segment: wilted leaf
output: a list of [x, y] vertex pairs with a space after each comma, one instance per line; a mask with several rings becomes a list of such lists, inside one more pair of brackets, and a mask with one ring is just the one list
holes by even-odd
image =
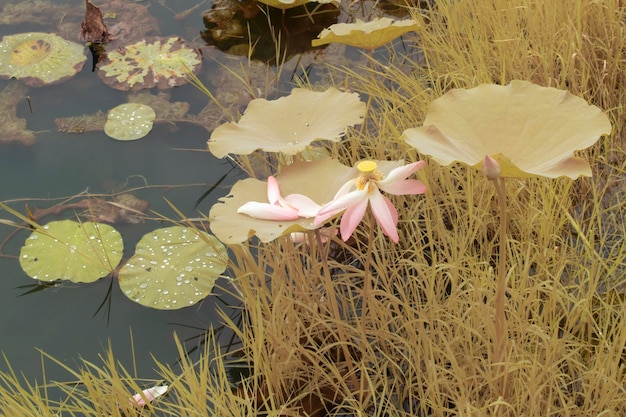
[[156, 87], [163, 89], [182, 85], [188, 82], [187, 75], [190, 71], [195, 73], [201, 68], [201, 60], [197, 51], [187, 45], [183, 39], [175, 37], [169, 38], [149, 38], [108, 53], [107, 58], [99, 68], [99, 74], [101, 78], [107, 85], [120, 90], [135, 90]]
[[94, 5], [87, 0], [85, 0], [86, 8], [85, 16], [81, 24], [81, 35], [83, 40], [94, 43], [104, 43], [108, 41], [109, 34], [108, 34], [106, 25], [103, 20], [103, 15], [99, 8]]
[[32, 145], [35, 140], [35, 133], [27, 128], [25, 119], [17, 117], [17, 106], [19, 102], [26, 99], [27, 87], [17, 81], [9, 84], [0, 93], [0, 126], [2, 126], [2, 134], [0, 134], [0, 143], [18, 142], [27, 145]]
[[400, 36], [411, 31], [415, 31], [420, 27], [413, 19], [397, 21], [387, 17], [380, 17], [367, 22], [357, 19], [355, 23], [339, 23], [332, 25], [320, 33], [317, 39], [312, 40], [312, 46], [319, 46], [335, 42], [369, 50], [385, 45]]

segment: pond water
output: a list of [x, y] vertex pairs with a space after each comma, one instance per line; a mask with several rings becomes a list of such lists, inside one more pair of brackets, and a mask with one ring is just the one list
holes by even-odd
[[[72, 134], [58, 132], [53, 119], [103, 112], [127, 101], [128, 93], [107, 87], [91, 69], [90, 57], [82, 71], [70, 80], [57, 85], [28, 88], [18, 102], [16, 116], [26, 120], [27, 128], [36, 132], [35, 143], [30, 146], [0, 141], [0, 199], [24, 214], [25, 206], [46, 208], [84, 192], [108, 194], [115, 190], [130, 189], [139, 198], [149, 201], [151, 210], [173, 218], [178, 217], [166, 202], [165, 197], [187, 216], [198, 217], [198, 211], [206, 213], [213, 202], [228, 191], [225, 185], [217, 188], [194, 210], [195, 201], [224, 175], [228, 174], [224, 184], [233, 183], [239, 176], [228, 162], [215, 158], [205, 150], [209, 132], [202, 127], [188, 123], [157, 123], [146, 138], [131, 142], [118, 142], [97, 131]], [[210, 296], [201, 303], [175, 311], [161, 311], [144, 307], [131, 301], [122, 294], [117, 283], [108, 277], [91, 284], [64, 283], [25, 295], [36, 282], [22, 271], [16, 258], [0, 257], [0, 348], [14, 368], [30, 380], [41, 379], [41, 350], [76, 368], [80, 357], [99, 364], [98, 354], [103, 353], [110, 339], [116, 356], [127, 369], [132, 369], [130, 330], [134, 343], [138, 377], [154, 378], [152, 354], [161, 361], [173, 363], [177, 358], [173, 337], [174, 331], [183, 339], [202, 334], [203, 329], [219, 325], [215, 311], [216, 299]], [[158, 21], [163, 35], [178, 35], [201, 45], [200, 33], [204, 28], [201, 12], [211, 6], [208, 2], [182, 19], [174, 19], [174, 12], [181, 12], [199, 4], [197, 0], [178, 0], [167, 3], [161, 1], [140, 1]], [[18, 24], [0, 24], [0, 36], [32, 31], [55, 32], [60, 23], [74, 25], [76, 36], [67, 39], [79, 42], [80, 22], [73, 13], [55, 12], [59, 7], [38, 22], [14, 20]], [[136, 243], [143, 234], [165, 225], [155, 221], [146, 221], [136, 224], [119, 223], [115, 225], [125, 239], [125, 257], [132, 255]], [[0, 9], [28, 3], [44, 12], [50, 5], [78, 11], [76, 15], [84, 14], [84, 2], [80, 0], [35, 1], [29, 2], [0, 0]], [[169, 91], [173, 100], [189, 102], [191, 112], [197, 113], [209, 100], [190, 84]], [[2, 249], [3, 255], [16, 256], [30, 231], [21, 231], [12, 237]], [[69, 375], [48, 361], [46, 368], [47, 379], [67, 380]], [[77, 217], [71, 209], [56, 215], [46, 216], [40, 222]], [[206, 80], [214, 62], [205, 60], [201, 79]], [[20, 81], [0, 79], [0, 91]], [[1, 225], [0, 240], [15, 229]], [[2, 212], [0, 218], [16, 220], [6, 212]], [[97, 312], [106, 297], [112, 301]], [[0, 370], [7, 371], [7, 365], [2, 361]]]
[[[198, 77], [230, 112], [227, 116], [191, 83], [165, 91], [147, 90], [154, 96], [165, 92], [164, 100], [189, 103], [186, 116], [204, 114], [204, 121], [215, 119], [215, 126], [180, 120], [157, 123], [146, 137], [138, 141], [121, 142], [111, 139], [100, 129], [68, 128], [76, 133], [58, 132], [59, 120], [106, 111], [129, 101], [130, 93], [107, 87], [93, 71], [90, 57], [80, 73], [63, 83], [41, 87], [24, 87], [19, 80], [0, 80], [0, 93], [17, 86], [15, 94], [0, 96], [16, 104], [9, 109], [12, 118], [24, 118], [28, 130], [36, 132], [34, 144], [5, 143], [0, 130], [0, 199], [25, 215], [27, 203], [30, 209], [51, 207], [64, 201], [79, 202], [88, 193], [110, 198], [113, 192], [123, 190], [149, 202], [151, 210], [174, 219], [179, 218], [166, 199], [186, 216], [199, 217], [244, 174], [226, 161], [217, 159], [207, 151], [206, 142], [216, 125], [233, 118], [253, 96], [273, 98], [287, 94], [298, 79], [327, 79], [325, 63], [366, 67], [367, 61], [361, 51], [333, 45], [334, 54], [302, 53], [314, 35], [340, 18], [337, 11], [323, 7], [315, 24], [309, 23], [311, 12], [301, 10], [273, 13], [279, 19], [286, 19], [289, 34], [285, 63], [280, 69], [229, 55], [207, 46], [201, 34], [205, 29], [202, 12], [211, 8], [211, 2], [198, 0], [113, 0], [99, 5], [106, 14], [106, 5], [121, 4], [145, 7], [141, 15], [135, 13], [126, 27], [144, 28], [147, 13], [158, 21], [160, 35], [179, 36], [202, 50], [204, 58]], [[174, 331], [192, 347], [205, 328], [220, 326], [215, 307], [223, 304], [214, 295], [191, 307], [170, 311], [153, 310], [134, 303], [123, 295], [115, 278], [108, 277], [91, 284], [62, 283], [28, 294], [37, 283], [22, 271], [16, 257], [30, 231], [24, 230], [12, 236], [0, 250], [0, 348], [15, 370], [22, 372], [27, 379], [41, 378], [41, 350], [75, 368], [82, 358], [97, 363], [110, 340], [116, 357], [128, 369], [133, 369], [131, 350], [131, 330], [138, 378], [156, 378], [152, 355], [162, 362], [175, 363], [177, 356], [173, 336]], [[69, 40], [79, 42], [80, 25], [85, 9], [84, 0], [0, 0], [0, 36], [34, 31], [58, 33]], [[133, 254], [136, 242], [146, 233], [169, 224], [153, 220], [136, 223], [115, 223], [115, 228], [123, 235], [126, 259]], [[386, 1], [352, 3], [360, 19], [367, 19], [373, 7]], [[46, 379], [67, 380], [70, 375], [49, 361], [46, 367]], [[68, 210], [39, 219], [39, 223], [76, 217], [76, 212]], [[228, 38], [216, 43], [241, 54], [243, 42], [231, 42]], [[236, 5], [238, 16], [250, 11], [233, 0], [214, 0], [227, 7]], [[273, 38], [261, 27], [266, 15], [258, 12], [260, 21], [250, 25], [251, 30]], [[0, 223], [0, 239], [6, 239], [15, 229]], [[216, 288], [216, 294], [227, 303], [237, 303], [225, 294], [229, 289]], [[225, 178], [195, 209], [197, 200], [217, 182]], [[272, 61], [273, 45], [269, 42], [269, 51], [257, 51], [264, 59]], [[118, 15], [106, 24], [123, 21], [124, 15]], [[14, 219], [10, 214], [0, 211], [0, 219]], [[228, 287], [226, 280], [218, 280], [218, 287]], [[416, 61], [419, 56], [406, 56], [407, 61]], [[0, 362], [0, 370], [5, 371], [8, 365]]]

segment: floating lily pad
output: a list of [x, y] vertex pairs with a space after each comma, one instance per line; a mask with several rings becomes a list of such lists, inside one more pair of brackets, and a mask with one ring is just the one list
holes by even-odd
[[178, 309], [192, 305], [209, 295], [218, 276], [225, 270], [228, 259], [224, 245], [212, 235], [186, 227], [176, 226], [158, 229], [145, 235], [137, 245], [135, 254], [119, 272], [119, 284], [124, 294], [133, 301], [151, 308], [167, 310]]
[[107, 85], [120, 90], [135, 90], [156, 87], [163, 89], [175, 87], [187, 83], [187, 75], [190, 71], [195, 73], [201, 68], [201, 60], [197, 51], [187, 45], [183, 39], [175, 37], [169, 38], [154, 38], [138, 42], [108, 53], [107, 58], [100, 67], [99, 75]]
[[155, 111], [149, 106], [143, 104], [133, 103], [125, 103], [110, 110], [104, 128], [104, 132], [110, 137], [117, 140], [126, 141], [139, 139], [147, 135], [153, 127], [153, 122], [156, 117]]
[[52, 221], [33, 232], [27, 239], [21, 250], [19, 259], [21, 267], [31, 278], [48, 282], [54, 281], [59, 279], [86, 283], [93, 282], [111, 273], [119, 263], [123, 254], [123, 241], [121, 235], [112, 227], [105, 224], [89, 222], [80, 223], [72, 220]]
[[31, 86], [41, 86], [61, 82], [71, 77], [81, 70], [87, 58], [83, 46], [66, 40], [54, 34], [35, 32], [5, 36], [0, 43], [0, 77], [16, 78]]

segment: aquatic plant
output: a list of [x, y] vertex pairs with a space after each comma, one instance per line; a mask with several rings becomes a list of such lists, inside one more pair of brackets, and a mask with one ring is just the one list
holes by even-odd
[[16, 78], [28, 85], [37, 87], [45, 85], [60, 83], [72, 77], [82, 69], [86, 60], [85, 49], [82, 45], [68, 41], [55, 34], [36, 32], [4, 36], [0, 44], [0, 77], [9, 78]]
[[412, 19], [398, 21], [387, 17], [380, 17], [367, 21], [363, 21], [357, 18], [355, 23], [340, 23], [334, 24], [324, 30], [318, 35], [318, 39], [312, 39], [312, 45], [314, 47], [336, 42], [371, 51], [390, 42], [400, 36], [409, 32], [418, 30], [419, 25]]
[[[284, 209], [292, 215], [284, 219], [265, 219], [257, 204], [252, 204], [252, 211], [248, 212], [251, 202], [268, 201], [268, 188], [274, 195], [275, 189], [269, 185], [274, 180], [262, 181], [252, 178], [237, 181], [226, 196], [213, 205], [209, 213], [209, 221], [212, 232], [225, 244], [236, 244], [244, 242], [255, 235], [263, 242], [269, 242], [291, 233], [316, 229], [321, 226], [313, 224], [315, 210], [313, 204], [321, 205], [331, 200], [342, 184], [355, 176], [355, 169], [344, 165], [333, 159], [327, 158], [311, 162], [298, 161], [283, 167], [275, 177], [276, 185], [285, 196], [306, 193], [307, 204], [301, 206], [301, 198], [297, 202], [298, 208], [307, 210], [300, 213], [295, 209]], [[269, 201], [273, 201], [276, 197], [272, 194]], [[312, 182], [319, 185], [311, 188]]]
[[348, 181], [340, 188], [332, 200], [319, 209], [315, 217], [314, 224], [320, 225], [343, 211], [340, 227], [342, 240], [347, 241], [363, 218], [369, 204], [373, 215], [384, 234], [389, 237], [398, 244], [399, 238], [397, 230], [398, 214], [396, 209], [389, 199], [379, 191], [397, 195], [412, 195], [425, 193], [426, 187], [418, 180], [406, 178], [424, 166], [425, 162], [421, 161], [390, 169], [394, 164], [381, 161], [374, 161], [368, 160], [359, 162], [356, 166], [359, 172], [359, 176]]
[[86, 283], [93, 282], [111, 273], [120, 261], [123, 254], [123, 242], [120, 233], [109, 225], [91, 222], [77, 222], [69, 220], [52, 221], [41, 227], [37, 227], [26, 240], [20, 252], [19, 260], [22, 268], [31, 278], [41, 281], [48, 282], [59, 280], [66, 280]]
[[507, 233], [507, 199], [504, 177], [542, 176], [553, 178], [565, 176], [575, 179], [582, 175], [591, 176], [591, 169], [586, 161], [573, 155], [573, 151], [591, 146], [602, 136], [610, 133], [611, 125], [609, 119], [600, 109], [565, 91], [539, 86], [528, 82], [515, 80], [506, 86], [484, 84], [468, 90], [454, 89], [432, 102], [422, 127], [404, 130], [405, 141], [421, 152], [431, 156], [442, 165], [448, 165], [455, 161], [460, 161], [473, 168], [481, 169], [486, 177], [494, 183], [498, 197], [500, 214], [497, 286], [494, 302], [495, 318], [494, 348], [492, 354], [493, 364], [501, 364], [500, 387], [502, 396], [507, 397], [507, 377], [504, 364], [508, 334], [505, 312]]
[[108, 113], [106, 122], [104, 126], [104, 132], [110, 137], [117, 140], [127, 141], [140, 139], [147, 135], [151, 130], [156, 116], [154, 109], [147, 105], [135, 103], [126, 103], [111, 109]]
[[98, 73], [105, 84], [120, 90], [136, 90], [155, 87], [165, 89], [182, 85], [188, 82], [187, 76], [188, 72], [196, 72], [200, 69], [202, 61], [197, 51], [189, 46], [182, 38], [174, 37], [167, 38], [153, 37], [122, 47], [115, 51], [108, 52], [107, 57], [99, 67]]
[[124, 265], [119, 272], [119, 282], [122, 292], [130, 299], [147, 307], [168, 310], [183, 308], [194, 304], [210, 295], [216, 280], [224, 271], [227, 263], [226, 250], [221, 242], [208, 233], [188, 227], [173, 226], [158, 229], [143, 236], [136, 246], [135, 253]]
[[345, 133], [348, 127], [361, 123], [365, 114], [365, 104], [359, 100], [358, 94], [343, 92], [335, 88], [330, 88], [323, 92], [318, 92], [300, 88], [294, 88], [289, 95], [274, 100], [254, 99], [248, 105], [245, 112], [238, 122], [231, 122], [223, 124], [214, 130], [208, 142], [209, 149], [215, 156], [222, 158], [228, 154], [247, 155], [258, 149], [268, 152], [279, 152], [293, 155], [304, 150], [313, 142], [319, 140], [338, 141]]
[[488, 155], [499, 163], [502, 177], [524, 177], [537, 175], [552, 178], [566, 176], [574, 179], [580, 176], [591, 176], [591, 169], [585, 160], [575, 156], [572, 152], [592, 146], [599, 137], [610, 133], [611, 125], [607, 116], [598, 108], [564, 90], [539, 86], [526, 81], [514, 80], [506, 86], [485, 84], [469, 89], [454, 89], [433, 101], [425, 118], [423, 127], [404, 130], [404, 137], [409, 144], [444, 166], [458, 161], [476, 169], [481, 169], [484, 157]]
[[246, 214], [257, 219], [268, 220], [295, 220], [301, 217], [308, 218], [314, 217], [319, 210], [320, 206], [308, 197], [302, 194], [291, 194], [284, 197], [281, 196], [279, 187], [275, 177], [271, 176], [267, 179], [267, 187], [268, 203], [250, 201], [246, 203], [238, 208], [237, 213]]

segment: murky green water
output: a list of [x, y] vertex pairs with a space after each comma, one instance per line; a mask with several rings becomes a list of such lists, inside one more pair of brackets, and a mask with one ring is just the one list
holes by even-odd
[[[100, 131], [73, 134], [58, 133], [53, 119], [103, 111], [125, 102], [128, 93], [106, 87], [91, 69], [90, 58], [81, 73], [62, 84], [28, 89], [26, 95], [30, 98], [32, 114], [25, 96], [18, 104], [17, 116], [26, 119], [28, 128], [37, 132], [35, 145], [0, 144], [0, 201], [28, 199], [11, 203], [12, 207], [24, 213], [26, 201], [30, 208], [51, 206], [81, 192], [109, 193], [116, 187], [136, 188], [147, 185], [151, 187], [133, 191], [136, 196], [150, 202], [150, 208], [167, 216], [176, 217], [163, 198], [168, 199], [189, 217], [199, 215], [193, 208], [196, 199], [232, 167], [227, 163], [216, 159], [207, 152], [194, 152], [175, 149], [205, 149], [210, 132], [194, 124], [157, 124], [146, 138], [133, 142], [116, 142]], [[21, 297], [30, 288], [18, 288], [36, 283], [22, 271], [16, 259], [0, 258], [0, 347], [14, 368], [29, 378], [41, 377], [40, 349], [68, 364], [73, 364], [80, 357], [99, 363], [97, 357], [111, 340], [117, 357], [131, 370], [130, 330], [133, 336], [139, 377], [154, 377], [151, 353], [163, 362], [174, 362], [177, 357], [172, 336], [174, 331], [182, 338], [192, 337], [211, 325], [218, 325], [214, 309], [215, 299], [210, 297], [200, 304], [175, 311], [152, 310], [131, 301], [121, 294], [118, 284], [109, 277], [92, 284], [63, 284]], [[158, 18], [163, 34], [180, 36], [201, 43], [199, 33], [204, 28], [201, 16], [204, 6], [181, 20], [175, 20], [171, 11], [154, 1], [144, 1], [152, 14]], [[147, 232], [164, 225], [150, 221], [137, 224], [115, 224], [124, 237], [126, 257], [131, 255], [138, 239]], [[0, 26], [0, 36], [30, 31], [54, 32], [60, 19], [52, 13], [48, 20]], [[173, 100], [190, 102], [192, 114], [199, 111], [209, 101], [190, 84], [169, 91]], [[17, 255], [29, 231], [16, 234], [3, 249], [4, 255]], [[49, 362], [45, 371], [48, 379], [69, 379], [68, 375]], [[226, 189], [220, 188], [206, 198], [198, 209], [206, 213], [217, 197], [225, 194]], [[198, 4], [196, 0], [170, 1], [170, 8], [178, 12]], [[53, 4], [68, 6], [84, 11], [83, 0], [57, 1]], [[58, 215], [45, 217], [42, 222], [76, 216], [70, 209]], [[105, 307], [95, 314], [110, 289], [110, 317]], [[208, 80], [212, 63], [205, 60], [201, 79]], [[65, 23], [74, 23], [76, 36], [71, 40], [79, 42], [80, 22], [71, 21]], [[0, 225], [0, 239], [14, 229]], [[19, 80], [0, 80], [0, 90]], [[20, 2], [0, 0], [0, 9]], [[237, 174], [233, 171], [227, 181], [234, 182]], [[48, 2], [36, 1], [30, 3], [44, 7]], [[0, 370], [6, 370], [6, 365], [0, 362]], [[0, 217], [12, 218], [3, 212]]]

